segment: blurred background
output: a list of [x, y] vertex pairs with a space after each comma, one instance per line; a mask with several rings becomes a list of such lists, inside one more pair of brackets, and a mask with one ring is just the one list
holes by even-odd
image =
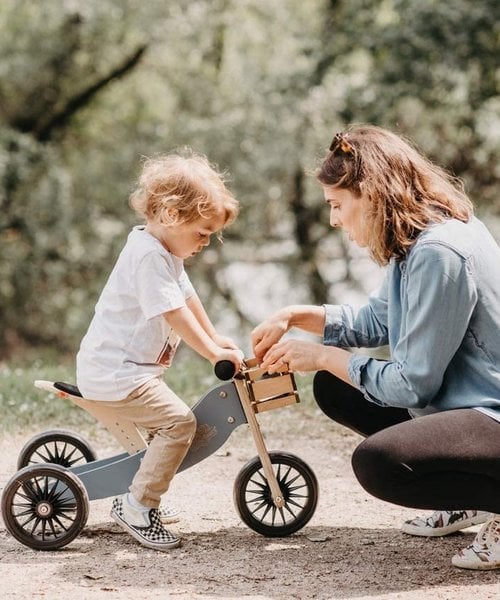
[[350, 123], [368, 122], [388, 127], [410, 138], [428, 156], [462, 179], [479, 212], [499, 240], [500, 118], [500, 2], [494, 0], [169, 0], [4, 0], [0, 1], [0, 357], [5, 373], [19, 357], [50, 356], [53, 363], [75, 354], [92, 315], [95, 302], [131, 227], [138, 221], [127, 203], [144, 158], [188, 146], [206, 155], [228, 174], [228, 184], [242, 204], [239, 219], [226, 231], [223, 245], [215, 243], [186, 267], [212, 319], [225, 334], [234, 335], [248, 354], [250, 330], [272, 310], [288, 303], [358, 302], [377, 286], [381, 273], [366, 256], [328, 226], [328, 211], [312, 173], [336, 132]]

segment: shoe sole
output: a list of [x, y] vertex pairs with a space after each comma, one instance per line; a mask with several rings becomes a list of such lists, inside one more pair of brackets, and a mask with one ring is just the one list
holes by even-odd
[[177, 523], [180, 521], [180, 517], [178, 516], [172, 516], [170, 517], [160, 517], [160, 520], [163, 525], [165, 525]]
[[428, 527], [428, 528], [416, 526], [406, 523], [401, 526], [401, 531], [410, 535], [426, 537], [439, 537], [448, 535], [462, 530], [475, 525], [481, 524], [487, 521], [490, 517], [490, 513], [482, 513], [464, 520], [458, 521], [445, 527], [435, 528]]
[[142, 545], [151, 549], [162, 551], [168, 551], [175, 548], [179, 547], [181, 543], [181, 539], [177, 539], [171, 542], [167, 543], [156, 543], [149, 540], [145, 539], [132, 527], [125, 521], [115, 512], [112, 510], [110, 515], [113, 520], [124, 529]]
[[451, 561], [453, 566], [464, 569], [473, 570], [478, 570], [482, 571], [500, 569], [500, 562], [491, 563], [485, 562], [461, 562], [460, 559], [455, 560], [454, 556]]

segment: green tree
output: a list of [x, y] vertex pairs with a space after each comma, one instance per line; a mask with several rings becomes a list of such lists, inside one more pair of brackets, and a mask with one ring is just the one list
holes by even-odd
[[2, 249], [0, 257], [0, 335], [2, 354], [20, 339], [34, 343], [56, 343], [65, 338], [63, 323], [78, 317], [78, 286], [87, 267], [88, 256], [82, 250], [81, 231], [82, 202], [74, 202], [71, 173], [65, 160], [63, 140], [75, 116], [89, 104], [97, 93], [135, 68], [147, 47], [134, 36], [113, 27], [114, 36], [107, 34], [106, 25], [115, 20], [118, 3], [94, 4], [84, 14], [72, 10], [64, 11], [61, 3], [7, 2], [2, 5], [0, 24], [0, 52], [3, 58], [0, 85], [0, 242]]
[[500, 6], [496, 0], [435, 2], [430, 0], [333, 0], [265, 2], [261, 0], [174, 0], [170, 1], [104, 0], [39, 2], [4, 0], [0, 7], [0, 342], [4, 355], [19, 340], [75, 350], [109, 270], [135, 217], [126, 205], [143, 157], [189, 145], [230, 173], [230, 185], [243, 205], [240, 217], [225, 235], [225, 244], [208, 249], [189, 268], [213, 315], [233, 315], [234, 329], [243, 333], [271, 307], [290, 301], [342, 301], [347, 291], [371, 287], [362, 257], [329, 228], [326, 207], [310, 173], [335, 132], [351, 122], [371, 122], [395, 129], [414, 140], [424, 152], [465, 180], [475, 202], [498, 213], [499, 116], [498, 70]]

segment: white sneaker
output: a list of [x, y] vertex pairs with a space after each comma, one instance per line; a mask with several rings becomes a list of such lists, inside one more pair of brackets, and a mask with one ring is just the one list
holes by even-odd
[[481, 511], [468, 510], [470, 511], [435, 511], [428, 517], [417, 517], [411, 520], [405, 521], [400, 528], [405, 533], [412, 535], [431, 537], [444, 536], [461, 530], [474, 525], [484, 523], [490, 517], [490, 513]]
[[114, 499], [111, 511], [111, 517], [124, 529], [143, 545], [150, 548], [162, 551], [166, 551], [179, 546], [181, 542], [175, 535], [163, 527], [159, 514], [159, 509], [149, 509], [149, 511], [141, 511], [131, 506], [125, 494]]
[[460, 568], [480, 570], [490, 570], [500, 568], [500, 515], [492, 515], [490, 519], [485, 523], [475, 538], [472, 544], [462, 550], [452, 557], [452, 564]]

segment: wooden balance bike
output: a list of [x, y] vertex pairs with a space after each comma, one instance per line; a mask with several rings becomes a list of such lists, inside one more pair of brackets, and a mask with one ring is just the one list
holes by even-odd
[[[6, 528], [15, 539], [28, 547], [39, 550], [53, 550], [61, 548], [76, 538], [87, 522], [90, 501], [126, 493], [147, 447], [147, 441], [133, 423], [116, 421], [116, 415], [98, 402], [84, 399], [76, 386], [65, 383], [38, 380], [35, 386], [71, 401], [91, 414], [107, 428], [124, 448], [124, 453], [99, 460], [87, 441], [79, 434], [66, 430], [50, 430], [37, 435], [26, 443], [18, 458], [17, 471], [4, 488], [1, 500], [1, 509]], [[293, 454], [282, 452], [268, 452], [257, 419], [259, 413], [300, 402], [292, 372], [267, 375], [253, 359], [249, 359], [237, 374], [231, 361], [220, 361], [215, 367], [215, 374], [226, 383], [218, 385], [206, 393], [192, 409], [197, 419], [197, 431], [191, 446], [178, 472], [197, 464], [220, 448], [236, 428], [243, 424], [248, 424], [258, 455], [245, 464], [237, 476], [234, 485], [234, 502], [242, 521], [251, 529], [264, 536], [279, 537], [290, 535], [305, 526], [314, 513], [318, 498], [318, 484], [313, 471], [305, 462]]]

